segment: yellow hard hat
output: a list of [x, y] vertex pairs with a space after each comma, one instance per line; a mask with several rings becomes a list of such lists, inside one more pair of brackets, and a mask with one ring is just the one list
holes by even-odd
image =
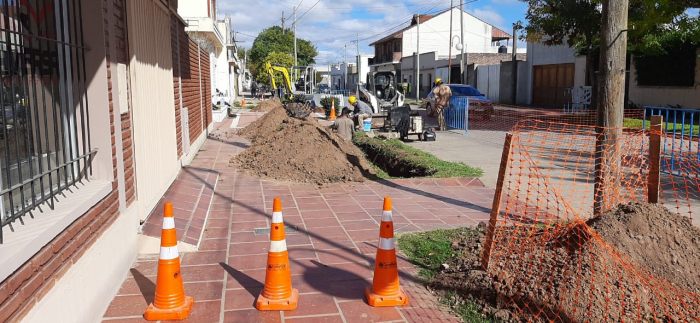
[[435, 81], [435, 84], [437, 84], [443, 81], [442, 80], [441, 78], [437, 78]]
[[354, 96], [350, 96], [348, 99], [348, 101], [351, 105], [355, 103], [356, 101], [356, 97]]

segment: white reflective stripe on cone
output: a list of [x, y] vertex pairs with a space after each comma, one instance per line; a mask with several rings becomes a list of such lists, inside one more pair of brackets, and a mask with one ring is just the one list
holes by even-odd
[[383, 213], [381, 221], [384, 222], [391, 222], [393, 221], [392, 216], [392, 211], [383, 211]]
[[172, 246], [174, 247], [161, 247], [160, 252], [160, 259], [165, 260], [170, 260], [175, 259], [179, 257], [179, 254], [177, 246]]
[[270, 252], [282, 252], [287, 251], [286, 239], [281, 241], [271, 241], [270, 250]]
[[386, 250], [394, 250], [395, 248], [395, 243], [394, 238], [380, 238], [379, 243], [379, 249]]
[[272, 223], [282, 223], [283, 221], [283, 216], [282, 212], [273, 212], [272, 217]]
[[175, 227], [174, 218], [172, 217], [164, 217], [163, 224], [163, 229], [174, 229]]

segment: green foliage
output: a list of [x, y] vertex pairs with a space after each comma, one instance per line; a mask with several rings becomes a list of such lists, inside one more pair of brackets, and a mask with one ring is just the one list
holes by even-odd
[[[680, 123], [675, 124], [676, 130], [676, 134], [681, 135], [691, 135], [696, 138], [700, 133], [700, 126], [688, 124], [684, 124]], [[643, 120], [630, 118], [625, 118], [623, 121], [623, 127], [635, 129], [642, 129], [643, 124]], [[674, 122], [663, 122], [662, 128], [665, 127], [667, 131], [673, 132], [674, 128]], [[649, 130], [651, 124], [648, 119], [644, 125], [645, 130]]]
[[327, 117], [330, 116], [332, 106], [333, 102], [335, 102], [336, 114], [338, 117], [341, 110], [339, 110], [341, 106], [340, 104], [340, 100], [338, 98], [334, 97], [327, 97], [320, 100], [320, 103], [323, 107], [325, 111]]
[[446, 291], [442, 298], [441, 303], [447, 306], [453, 310], [455, 314], [462, 318], [462, 322], [469, 323], [482, 323], [501, 322], [497, 318], [483, 314], [479, 309], [478, 305], [471, 300], [465, 300], [454, 290]]
[[635, 55], [634, 65], [635, 64], [637, 80], [639, 85], [654, 86], [684, 86], [689, 87], [695, 85], [696, 52], [700, 44], [700, 18], [683, 15], [670, 24], [662, 26], [643, 36], [640, 42], [630, 45], [630, 52]]
[[[521, 39], [534, 42], [541, 42], [548, 46], [565, 44], [576, 49], [579, 54], [586, 54], [594, 52], [599, 45], [602, 19], [602, 13], [599, 8], [603, 0], [519, 0], [528, 4], [528, 10], [525, 16], [529, 23], [524, 27]], [[632, 44], [642, 44], [646, 41], [645, 36], [665, 28], [668, 24], [691, 30], [693, 26], [680, 24], [678, 18], [683, 17], [686, 9], [700, 6], [700, 0], [630, 0], [629, 15], [628, 42]]]
[[441, 178], [466, 177], [479, 177], [483, 175], [483, 171], [479, 168], [472, 167], [462, 163], [457, 163], [444, 161], [438, 158], [433, 155], [403, 144], [400, 140], [394, 139], [384, 141], [376, 138], [371, 138], [360, 132], [354, 137], [353, 142], [368, 155], [370, 161], [377, 163], [383, 160], [383, 165], [391, 165], [389, 169], [383, 167], [386, 172], [391, 176]]
[[[277, 52], [273, 52], [266, 56], [263, 62], [269, 62], [273, 65], [277, 64], [285, 67], [289, 74], [289, 71], [293, 65], [294, 61], [293, 57], [284, 53]], [[261, 84], [271, 86], [269, 75], [262, 65], [258, 70], [260, 71], [256, 76], [256, 81]], [[274, 73], [275, 82], [277, 87], [284, 87], [285, 80], [283, 75], [279, 71]]]
[[[249, 53], [249, 60], [253, 68], [256, 79], [260, 79], [260, 74], [267, 74], [262, 67], [269, 55], [275, 52], [289, 55], [292, 59], [293, 66], [294, 42], [294, 38], [293, 33], [290, 29], [286, 29], [284, 35], [280, 26], [274, 26], [262, 31], [256, 38]], [[308, 40], [297, 38], [297, 55], [298, 65], [302, 66], [306, 66], [315, 64], [315, 58], [318, 54], [317, 48]]]
[[452, 239], [464, 234], [471, 234], [474, 230], [467, 228], [459, 228], [461, 229], [447, 230], [440, 229], [432, 231], [416, 233], [411, 233], [400, 235], [397, 239], [398, 248], [407, 256], [412, 263], [421, 269], [419, 275], [427, 279], [431, 278], [435, 275], [442, 264], [455, 255], [455, 251], [451, 247]]

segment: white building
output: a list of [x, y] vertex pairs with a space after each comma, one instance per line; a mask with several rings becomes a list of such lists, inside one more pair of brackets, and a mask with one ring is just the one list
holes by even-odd
[[[218, 12], [215, 0], [179, 0], [178, 14], [187, 22], [186, 31], [211, 53], [211, 82], [212, 96], [217, 96], [231, 102], [236, 99], [237, 75], [241, 68], [240, 61], [236, 54], [236, 49], [234, 33], [231, 27], [231, 17], [227, 15], [221, 19], [217, 16]], [[215, 98], [214, 102], [220, 100]]]
[[331, 78], [331, 89], [336, 90], [334, 89], [355, 91], [358, 83], [365, 83], [367, 73], [371, 71], [370, 66], [370, 61], [375, 57], [372, 55], [361, 55], [361, 62], [360, 71], [362, 79], [359, 79], [357, 65], [357, 55], [355, 58], [355, 62], [347, 62], [347, 84], [345, 84], [345, 76], [346, 70], [344, 62], [336, 65], [331, 65], [331, 70], [330, 74]]
[[[457, 43], [464, 44], [465, 53], [512, 53], [511, 35], [484, 21], [458, 8], [452, 8], [435, 15], [420, 15], [420, 26], [418, 26], [418, 14], [414, 16], [409, 26], [370, 44], [375, 48], [375, 58], [370, 63], [370, 71], [396, 71], [399, 79], [405, 79], [414, 85], [413, 80], [415, 76], [404, 77], [401, 73], [402, 69], [402, 59], [412, 57], [416, 54], [435, 53], [435, 59], [448, 59], [451, 53], [453, 57], [452, 67], [461, 65], [459, 58], [461, 52], [455, 48]], [[460, 41], [461, 30], [460, 19], [463, 18], [464, 26], [464, 39]], [[450, 23], [452, 19], [452, 36], [454, 43], [450, 44]], [[518, 48], [517, 53], [526, 53], [526, 48]], [[420, 48], [418, 48], [418, 38], [420, 38]], [[417, 33], [420, 27], [420, 35]]]

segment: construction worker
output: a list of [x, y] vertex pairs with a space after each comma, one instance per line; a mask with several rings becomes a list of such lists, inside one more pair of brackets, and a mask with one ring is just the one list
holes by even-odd
[[346, 141], [351, 141], [353, 138], [354, 130], [354, 126], [353, 121], [349, 118], [350, 110], [347, 108], [343, 108], [339, 118], [337, 119], [332, 127], [336, 130], [339, 136]]
[[448, 86], [444, 84], [440, 78], [435, 79], [435, 89], [434, 87], [433, 92], [435, 99], [435, 108], [437, 112], [437, 116], [440, 130], [444, 131], [447, 130], [447, 127], [444, 116], [444, 110], [450, 103], [450, 99], [452, 94], [451, 90]]
[[359, 100], [354, 96], [350, 96], [348, 100], [349, 104], [355, 108], [353, 113], [357, 118], [357, 123], [356, 128], [363, 127], [363, 120], [372, 116], [373, 111], [370, 106], [363, 102]]

